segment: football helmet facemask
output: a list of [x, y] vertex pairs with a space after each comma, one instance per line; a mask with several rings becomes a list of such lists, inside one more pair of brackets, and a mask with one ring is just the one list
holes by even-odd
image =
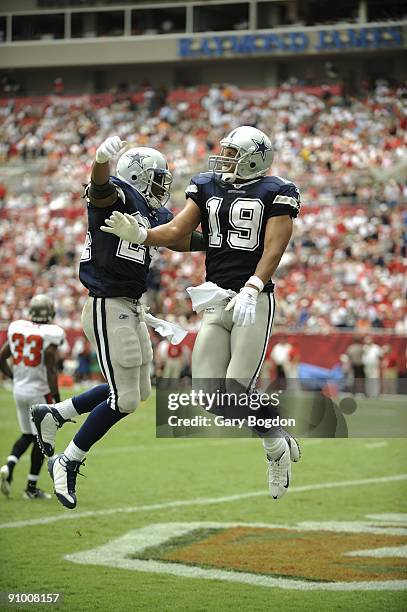
[[47, 295], [43, 294], [38, 294], [31, 299], [29, 307], [29, 314], [33, 322], [38, 323], [48, 323], [53, 319], [55, 315], [55, 311], [53, 301]]
[[116, 176], [131, 186], [144, 196], [150, 208], [155, 209], [165, 205], [168, 201], [170, 194], [170, 189], [172, 181], [172, 175], [168, 168], [166, 158], [158, 151], [152, 148], [146, 147], [136, 147], [128, 150], [119, 158], [117, 165]]
[[[249, 126], [241, 126], [231, 131], [225, 138], [220, 141], [221, 151], [219, 155], [213, 155], [209, 156], [209, 170], [215, 172], [220, 172], [222, 176], [222, 180], [233, 183], [236, 179], [241, 180], [249, 180], [263, 176], [267, 173], [271, 166], [274, 154], [271, 141], [267, 135], [256, 128]], [[226, 149], [233, 149], [237, 152], [234, 157], [225, 154]]]

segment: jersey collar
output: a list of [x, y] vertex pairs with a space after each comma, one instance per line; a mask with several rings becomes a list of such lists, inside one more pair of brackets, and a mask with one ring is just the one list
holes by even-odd
[[253, 184], [257, 182], [262, 178], [264, 177], [259, 177], [246, 182], [241, 182], [233, 184], [233, 187], [238, 188], [242, 186], [247, 186], [251, 184]]

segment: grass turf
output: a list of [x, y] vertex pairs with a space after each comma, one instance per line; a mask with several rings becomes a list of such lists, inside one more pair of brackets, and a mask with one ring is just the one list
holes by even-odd
[[[269, 609], [292, 610], [354, 610], [362, 606], [367, 610], [404, 610], [407, 606], [406, 592], [368, 591], [329, 592], [322, 590], [307, 592], [229, 583], [219, 580], [202, 580], [91, 565], [76, 565], [64, 559], [64, 555], [97, 547], [140, 527], [159, 522], [192, 522], [201, 521], [294, 524], [301, 521], [362, 521], [369, 514], [406, 512], [407, 484], [405, 480], [362, 485], [289, 492], [283, 500], [276, 502], [267, 497], [264, 457], [258, 441], [210, 439], [185, 440], [155, 439], [154, 404], [153, 399], [141, 406], [136, 414], [121, 421], [89, 454], [85, 471], [87, 478], [78, 478], [77, 487], [79, 503], [71, 518], [50, 523], [0, 529], [0, 591], [45, 592], [63, 592], [63, 601], [52, 608], [71, 611], [102, 610], [185, 610], [198, 611], [239, 609], [245, 611]], [[378, 440], [344, 439], [340, 440], [304, 440], [301, 464], [293, 465], [293, 486], [298, 486], [391, 476], [405, 472], [407, 453], [405, 440], [386, 439], [387, 446], [377, 447]], [[34, 502], [21, 499], [30, 462], [24, 457], [16, 469], [11, 499], [0, 498], [0, 526], [6, 523], [69, 514], [54, 498], [48, 502]], [[3, 463], [19, 433], [12, 397], [8, 391], [0, 391], [0, 450]], [[159, 507], [128, 512], [94, 513], [111, 509], [157, 505], [175, 501], [224, 497], [262, 490], [265, 494], [221, 502]], [[57, 450], [62, 450], [75, 431], [75, 425], [68, 424], [58, 433]], [[44, 466], [40, 482], [42, 488], [51, 492], [51, 482]], [[30, 607], [47, 610], [50, 605]], [[318, 564], [317, 558], [308, 562]]]

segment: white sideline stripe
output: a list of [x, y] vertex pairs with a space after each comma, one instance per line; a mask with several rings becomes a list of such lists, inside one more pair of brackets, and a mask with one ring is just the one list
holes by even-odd
[[[171, 444], [154, 444], [112, 447], [104, 448], [98, 448], [92, 449], [92, 455], [127, 454], [133, 452], [141, 452], [150, 451], [154, 453], [161, 451], [166, 452], [179, 449], [180, 448], [191, 448], [205, 446], [209, 449], [212, 446], [233, 444], [239, 441], [239, 443], [246, 442], [250, 442], [257, 439], [254, 438], [214, 439], [206, 438], [205, 440], [195, 439], [183, 442], [178, 438]], [[29, 455], [24, 454], [19, 460], [19, 463], [31, 461]], [[311, 442], [319, 441], [321, 440], [311, 440]], [[304, 444], [301, 440], [301, 446]]]
[[[205, 446], [209, 447], [219, 445], [226, 445], [235, 443], [237, 439], [223, 439], [217, 440], [215, 439], [211, 440], [210, 445], [207, 444], [207, 439], [200, 441], [197, 439], [183, 442], [178, 439], [172, 444], [155, 444], [120, 447], [101, 448], [92, 450], [92, 454], [108, 455], [111, 454], [126, 454], [130, 452], [149, 451], [153, 452], [160, 451], [165, 451], [178, 450], [178, 448], [191, 448]], [[250, 441], [253, 439], [245, 438], [240, 438], [239, 441]]]
[[[257, 443], [256, 438], [223, 438], [219, 439], [213, 438], [207, 438], [203, 439], [199, 438], [182, 441], [178, 438], [173, 440], [173, 443], [140, 445], [126, 446], [118, 446], [92, 449], [92, 455], [106, 455], [125, 454], [149, 451], [154, 453], [159, 452], [168, 452], [182, 448], [190, 448], [192, 449], [204, 446], [209, 449], [213, 446], [218, 446], [247, 443]], [[321, 443], [323, 439], [313, 438], [307, 439], [300, 439], [300, 447], [316, 445]], [[19, 459], [19, 463], [31, 461], [29, 455], [25, 454]], [[380, 443], [371, 443], [374, 444], [382, 444]]]
[[[193, 506], [202, 506], [232, 502], [254, 497], [264, 496], [269, 495], [267, 491], [263, 490], [226, 496], [211, 498], [198, 498], [183, 500], [177, 500], [161, 503], [138, 506], [113, 508], [94, 511], [74, 512], [66, 510], [64, 514], [59, 514], [41, 518], [10, 522], [0, 524], [0, 529], [13, 528], [19, 528], [52, 523], [64, 520], [75, 520], [81, 518], [100, 516], [106, 516], [118, 513], [131, 513], [180, 507]], [[312, 492], [315, 490], [346, 487], [347, 486], [357, 486], [398, 481], [407, 480], [407, 474], [400, 474], [391, 476], [327, 483], [321, 483], [294, 487], [290, 488], [290, 494], [306, 492]]]
[[380, 441], [382, 442], [377, 442], [367, 443], [363, 446], [365, 446], [365, 448], [372, 449], [382, 448], [388, 446], [388, 442], [384, 441]]

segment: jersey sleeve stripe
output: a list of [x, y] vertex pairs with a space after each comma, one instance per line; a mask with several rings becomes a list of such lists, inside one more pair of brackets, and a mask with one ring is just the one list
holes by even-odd
[[277, 195], [275, 198], [273, 203], [280, 204], [285, 204], [290, 206], [296, 209], [298, 211], [300, 207], [300, 203], [294, 198], [289, 196]]

